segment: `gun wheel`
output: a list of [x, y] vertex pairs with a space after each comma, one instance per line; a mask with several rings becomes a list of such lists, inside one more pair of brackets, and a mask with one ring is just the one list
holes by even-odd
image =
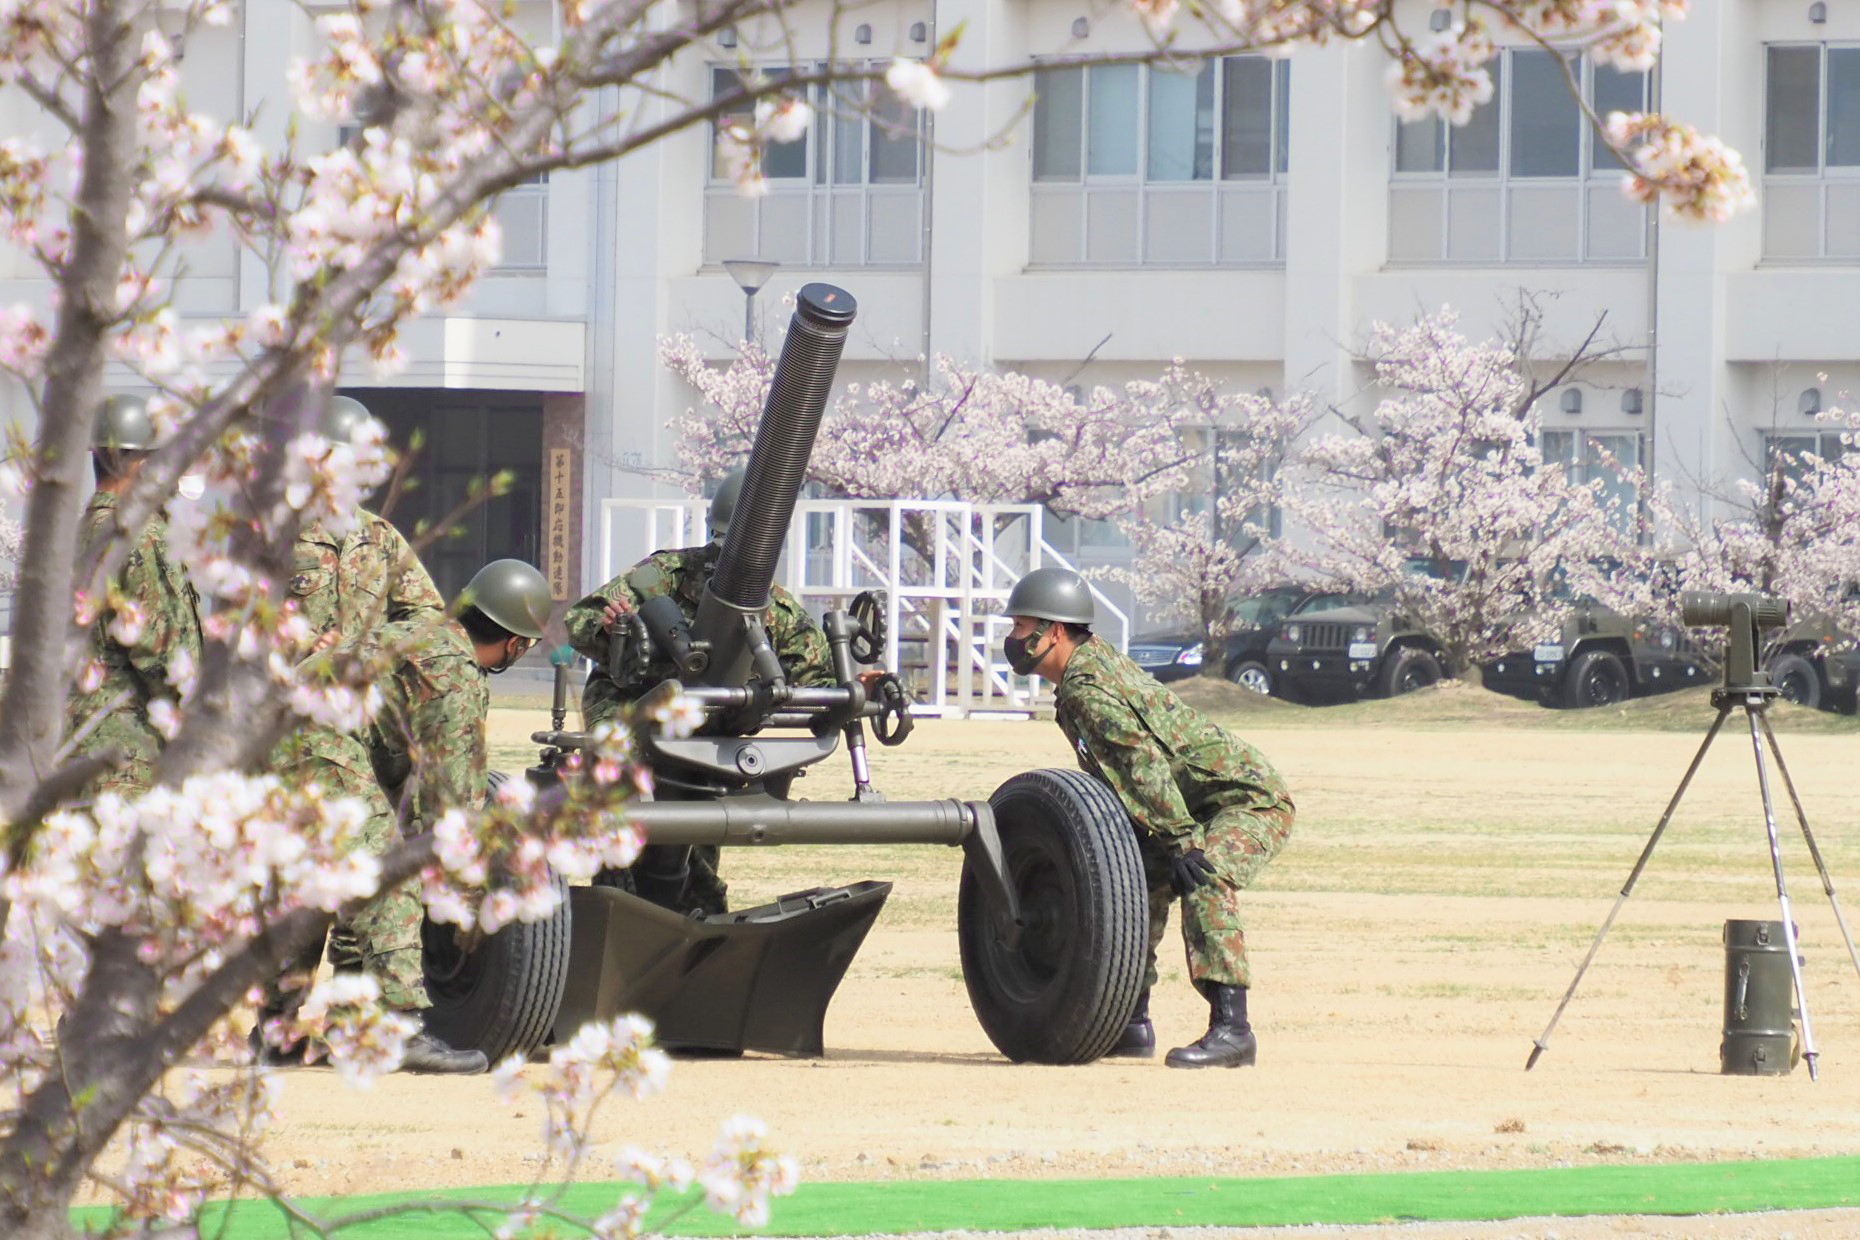
[[[424, 1015], [427, 1029], [456, 1049], [481, 1049], [493, 1064], [513, 1054], [527, 1057], [545, 1043], [551, 1033], [567, 979], [571, 934], [567, 882], [558, 876], [553, 879], [560, 901], [557, 911], [545, 921], [512, 923], [467, 951], [460, 949], [456, 926], [425, 920], [421, 931], [423, 966], [431, 1006]], [[492, 772], [492, 789], [506, 776]]]
[[996, 1048], [1015, 1062], [1079, 1064], [1100, 1058], [1115, 1044], [1134, 1008], [1143, 981], [1148, 935], [1147, 889], [1135, 833], [1117, 798], [1098, 781], [1078, 771], [1044, 770], [1014, 776], [989, 798], [997, 820], [1008, 877], [1020, 904], [1024, 928], [1019, 947], [1010, 949], [998, 939], [984, 885], [966, 864], [959, 893], [959, 939], [965, 982], [977, 1017]]

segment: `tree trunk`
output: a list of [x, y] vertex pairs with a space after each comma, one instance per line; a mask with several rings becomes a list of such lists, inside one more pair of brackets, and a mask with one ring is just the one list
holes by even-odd
[[70, 255], [58, 281], [59, 305], [46, 362], [40, 427], [14, 600], [13, 661], [0, 702], [0, 816], [13, 820], [37, 780], [48, 772], [63, 728], [67, 643], [73, 627], [72, 581], [94, 410], [101, 396], [106, 332], [115, 316], [118, 278], [129, 247], [125, 231], [134, 165], [134, 100], [142, 76], [134, 70], [132, 33], [113, 0], [95, 0], [88, 12], [85, 34], [92, 60], [78, 140], [84, 153], [81, 178], [70, 214]]

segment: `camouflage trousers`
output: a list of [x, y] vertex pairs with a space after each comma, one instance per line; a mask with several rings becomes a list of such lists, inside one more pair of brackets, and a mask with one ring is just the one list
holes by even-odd
[[1178, 898], [1171, 887], [1171, 849], [1158, 837], [1142, 836], [1140, 844], [1149, 894], [1149, 941], [1144, 988], [1153, 987], [1157, 980], [1157, 950], [1166, 934], [1171, 905], [1179, 899], [1182, 904], [1182, 932], [1191, 981], [1248, 987], [1252, 985], [1239, 895], [1283, 848], [1293, 826], [1294, 812], [1289, 805], [1269, 810], [1223, 809], [1198, 832], [1199, 842], [1215, 873], [1211, 881]]
[[[377, 981], [385, 1008], [412, 1012], [430, 1006], [424, 978], [420, 932], [424, 914], [416, 886], [411, 880], [378, 895], [349, 918], [336, 921], [329, 934], [329, 961], [336, 971], [365, 971]], [[356, 840], [357, 846], [378, 857], [386, 854], [400, 839], [399, 825], [373, 777], [360, 776], [334, 764], [326, 764], [313, 775], [331, 797], [352, 796], [365, 800], [373, 812]], [[292, 1011], [313, 979], [324, 952], [324, 943], [317, 939], [288, 963], [283, 976], [268, 990], [264, 1007], [268, 1016]]]

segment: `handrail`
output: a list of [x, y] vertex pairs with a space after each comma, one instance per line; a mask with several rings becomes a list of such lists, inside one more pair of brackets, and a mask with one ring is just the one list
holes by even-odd
[[[836, 499], [799, 501], [789, 527], [786, 584], [801, 596], [843, 595], [875, 584], [884, 587], [890, 599], [889, 659], [896, 664], [900, 642], [924, 642], [931, 679], [929, 706], [961, 711], [1002, 701], [1011, 709], [1029, 709], [1044, 688], [1025, 694], [992, 651], [989, 636], [1001, 621], [999, 609], [1023, 574], [1046, 563], [1077, 570], [1044, 536], [1045, 507], [1038, 504], [978, 504], [960, 500]], [[622, 532], [616, 516], [624, 509], [641, 514], [655, 531], [661, 518], [671, 516], [683, 530], [702, 522], [702, 499], [663, 500], [608, 498], [602, 501], [601, 560], [610, 577], [623, 566], [613, 564]], [[1087, 578], [1087, 585], [1104, 618], [1099, 630], [1126, 651], [1131, 627], [1128, 614]], [[933, 540], [927, 547], [904, 542], [905, 520], [920, 521]], [[819, 546], [808, 545], [810, 517], [826, 521]], [[921, 572], [922, 582], [905, 584]]]

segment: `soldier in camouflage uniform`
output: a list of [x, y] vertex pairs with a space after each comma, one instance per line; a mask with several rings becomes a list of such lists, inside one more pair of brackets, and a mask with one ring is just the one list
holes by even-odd
[[[389, 521], [364, 509], [351, 533], [339, 539], [318, 522], [302, 530], [294, 547], [291, 598], [317, 635], [317, 649], [359, 642], [389, 621], [438, 623], [444, 616], [444, 602], [427, 571], [398, 529]], [[336, 396], [329, 400], [319, 430], [331, 443], [350, 443], [371, 417], [365, 407], [350, 397]]]
[[[541, 638], [551, 604], [548, 583], [532, 565], [509, 559], [489, 563], [474, 576], [459, 599], [457, 618], [436, 624], [402, 619], [379, 628], [373, 640], [392, 670], [377, 683], [383, 699], [368, 736], [368, 761], [390, 804], [390, 836], [423, 834], [451, 807], [479, 805], [487, 791], [486, 721], [490, 705], [486, 675], [506, 671]], [[418, 947], [422, 910], [411, 894], [383, 919], [379, 932]], [[434, 1057], [454, 1066], [426, 1070], [484, 1071], [483, 1052], [453, 1050], [428, 1031], [416, 1037]], [[420, 1007], [428, 1005], [422, 984]]]
[[1148, 994], [1156, 979], [1156, 949], [1164, 934], [1171, 902], [1180, 898], [1189, 975], [1212, 1009], [1208, 1031], [1196, 1043], [1169, 1051], [1169, 1067], [1247, 1066], [1256, 1061], [1256, 1040], [1246, 1013], [1251, 978], [1238, 896], [1283, 847], [1294, 823], [1294, 804], [1282, 779], [1258, 751], [1192, 711], [1124, 655], [1090, 633], [1095, 611], [1086, 582], [1069, 570], [1045, 568], [1030, 573], [1012, 590], [1005, 609], [1015, 622], [1003, 650], [1017, 674], [1038, 674], [1056, 684], [1057, 721], [1078, 754], [1079, 765], [1114, 791], [1138, 831], [1150, 898], [1149, 954], [1144, 991], [1114, 1054], [1141, 1057], [1154, 1055], [1154, 1032], [1148, 1017]]
[[489, 563], [473, 577], [460, 599], [457, 618], [435, 626], [401, 620], [382, 627], [376, 639], [392, 663], [392, 671], [378, 686], [384, 698], [369, 735], [373, 769], [397, 809], [402, 830], [408, 834], [424, 833], [450, 807], [479, 804], [487, 789], [486, 721], [490, 704], [487, 674], [501, 673], [520, 659], [542, 635], [550, 607], [549, 588], [537, 569], [521, 561], [507, 559]]
[[[677, 670], [655, 651], [645, 677], [626, 684], [615, 683], [609, 664], [610, 636], [616, 624], [650, 598], [665, 595], [675, 598], [688, 622], [694, 620], [733, 514], [744, 476], [740, 470], [723, 479], [707, 513], [711, 542], [698, 547], [656, 552], [569, 609], [564, 618], [572, 648], [595, 663], [581, 698], [584, 727], [591, 729], [618, 716], [621, 710]], [[718, 874], [719, 847], [710, 844], [690, 848], [648, 845], [630, 872], [633, 888], [643, 897], [679, 912], [721, 913], [727, 910], [727, 885]], [[804, 687], [835, 683], [830, 650], [823, 632], [793, 594], [773, 584], [763, 620], [770, 642], [791, 684]]]
[[[356, 646], [390, 620], [434, 626], [444, 620], [444, 603], [427, 572], [396, 527], [378, 515], [362, 509], [352, 532], [340, 539], [319, 522], [304, 528], [294, 545], [290, 604], [304, 615], [315, 636], [312, 650]], [[419, 935], [422, 911], [411, 881], [381, 895], [351, 919], [333, 924], [327, 941], [332, 966], [340, 971], [364, 971], [375, 977], [387, 1008], [415, 1013], [427, 1007]], [[361, 738], [306, 724], [275, 749], [268, 766], [281, 780], [297, 786], [318, 785], [326, 796], [360, 798], [371, 811], [358, 845], [383, 856], [399, 838], [393, 813], [372, 769], [369, 750]], [[255, 1045], [266, 1023], [293, 1010], [319, 963], [324, 945], [319, 941], [304, 948], [267, 992]], [[401, 1070], [420, 1072], [482, 1072], [481, 1054], [456, 1052], [422, 1035], [408, 1044]], [[358, 401], [337, 395], [328, 402], [318, 430], [331, 443], [351, 443], [370, 415]], [[301, 1062], [302, 1045], [286, 1048], [260, 1047], [260, 1056], [273, 1065]]]
[[[152, 787], [154, 766], [165, 742], [150, 717], [150, 706], [175, 697], [166, 675], [173, 661], [184, 656], [198, 666], [202, 642], [196, 595], [184, 568], [167, 549], [167, 519], [158, 511], [140, 531], [89, 628], [89, 657], [66, 707], [66, 734], [79, 737], [74, 752], [90, 755], [112, 747], [124, 754], [124, 762], [96, 780], [91, 790], [134, 795]], [[93, 467], [98, 487], [83, 515], [80, 538], [86, 552], [119, 533], [117, 503], [154, 446], [154, 429], [141, 399], [120, 395], [107, 398], [97, 412], [93, 429]]]

